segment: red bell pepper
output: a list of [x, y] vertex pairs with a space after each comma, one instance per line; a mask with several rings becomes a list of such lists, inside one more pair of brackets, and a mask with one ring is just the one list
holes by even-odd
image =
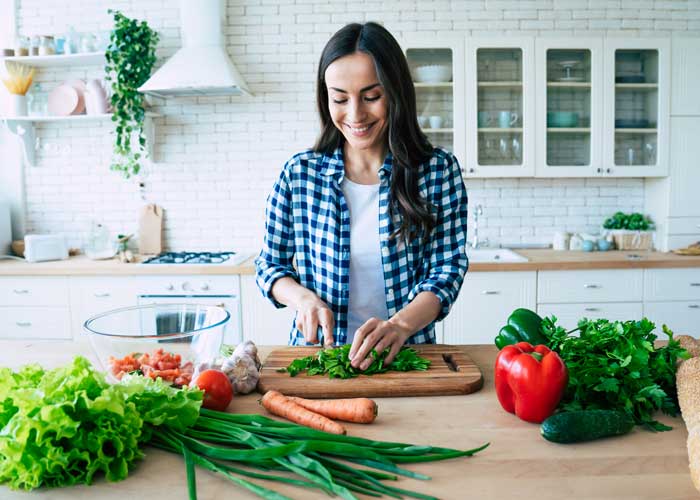
[[495, 364], [495, 384], [498, 400], [505, 410], [528, 422], [540, 423], [553, 413], [561, 399], [568, 382], [568, 370], [558, 354], [544, 345], [533, 346], [525, 341], [504, 347], [498, 354]]

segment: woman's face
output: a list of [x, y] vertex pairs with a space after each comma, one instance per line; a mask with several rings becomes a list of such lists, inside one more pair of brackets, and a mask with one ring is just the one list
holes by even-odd
[[367, 53], [357, 52], [340, 58], [329, 65], [325, 72], [325, 81], [327, 86], [329, 111], [334, 124], [342, 133], [350, 147], [360, 150], [371, 150], [385, 147], [387, 124], [387, 102], [385, 92], [378, 79], [373, 60]]

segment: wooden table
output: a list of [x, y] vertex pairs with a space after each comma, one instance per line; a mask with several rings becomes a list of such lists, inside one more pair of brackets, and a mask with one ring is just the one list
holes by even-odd
[[[368, 426], [347, 424], [349, 434], [379, 440], [391, 440], [467, 449], [489, 442], [491, 446], [474, 457], [424, 464], [410, 464], [407, 468], [432, 476], [432, 481], [421, 481], [401, 478], [396, 486], [431, 494], [443, 499], [582, 499], [691, 499], [700, 497], [690, 479], [686, 449], [686, 430], [682, 419], [660, 416], [659, 420], [674, 427], [671, 432], [655, 433], [637, 429], [627, 436], [574, 445], [557, 445], [540, 438], [538, 425], [524, 422], [502, 410], [493, 391], [492, 365], [497, 351], [494, 346], [464, 346], [465, 350], [481, 368], [485, 378], [484, 388], [479, 393], [463, 396], [379, 399], [380, 414], [375, 423]], [[183, 460], [178, 456], [147, 447], [146, 457], [124, 482], [110, 483], [101, 478], [92, 485], [30, 492], [14, 492], [0, 485], [0, 496], [3, 500], [36, 498], [58, 500], [79, 498], [124, 500], [152, 498], [187, 499], [187, 491]], [[64, 364], [79, 352], [94, 360], [88, 346], [71, 343], [0, 341], [0, 366], [16, 367], [27, 362], [37, 362], [47, 367]], [[224, 498], [253, 499], [257, 497], [206, 471], [197, 470], [199, 500]], [[243, 413], [263, 412], [257, 402], [258, 394], [236, 397], [228, 410]], [[329, 498], [319, 492], [273, 484], [272, 488], [291, 497], [307, 500]], [[263, 355], [270, 351], [269, 347], [260, 349]]]

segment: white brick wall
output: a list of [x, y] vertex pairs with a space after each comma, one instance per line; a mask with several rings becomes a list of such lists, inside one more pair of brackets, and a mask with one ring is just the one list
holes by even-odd
[[[253, 90], [255, 98], [188, 98], [169, 101], [154, 109], [165, 116], [157, 119], [156, 162], [144, 173], [145, 200], [165, 207], [165, 243], [169, 249], [235, 249], [256, 253], [262, 239], [265, 199], [284, 161], [295, 152], [312, 145], [318, 130], [314, 96], [315, 64], [328, 37], [347, 22], [374, 20], [384, 23], [398, 38], [413, 30], [435, 35], [448, 31], [470, 36], [493, 35], [556, 35], [675, 36], [700, 31], [700, 5], [699, 1], [611, 0], [410, 0], [375, 2], [312, 0], [228, 0], [226, 35], [229, 52]], [[74, 247], [81, 245], [92, 220], [104, 222], [116, 233], [136, 232], [138, 208], [144, 203], [136, 181], [127, 182], [108, 170], [112, 146], [108, 123], [93, 122], [79, 125], [47, 124], [39, 126], [38, 166], [26, 170], [27, 228], [30, 232], [65, 231]], [[548, 243], [555, 230], [594, 231], [613, 210], [642, 211], [644, 204], [644, 187], [641, 179], [491, 179], [467, 181], [471, 207], [482, 203], [481, 233], [493, 242]], [[122, 10], [126, 15], [146, 20], [162, 34], [158, 55], [169, 56], [180, 46], [179, 13], [175, 0], [18, 0], [18, 31], [23, 34], [62, 33], [73, 25], [78, 31], [108, 30], [112, 23], [107, 8]], [[40, 73], [38, 79], [47, 89], [68, 78], [100, 77], [101, 68], [77, 68]]]

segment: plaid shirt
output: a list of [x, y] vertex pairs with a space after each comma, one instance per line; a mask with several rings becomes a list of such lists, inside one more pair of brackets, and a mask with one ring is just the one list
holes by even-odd
[[[277, 279], [288, 276], [318, 295], [332, 310], [335, 320], [334, 338], [337, 344], [346, 344], [349, 291], [350, 243], [350, 215], [340, 184], [344, 175], [343, 148], [338, 148], [332, 156], [308, 150], [295, 155], [286, 163], [267, 200], [266, 217], [266, 231], [262, 250], [255, 261], [258, 286], [266, 297], [278, 308], [285, 306], [272, 298], [271, 289]], [[466, 249], [467, 195], [457, 160], [451, 153], [436, 147], [429, 161], [420, 166], [419, 192], [431, 205], [437, 224], [425, 246], [418, 237], [406, 244], [398, 238], [388, 238], [401, 221], [397, 213], [392, 221], [389, 214], [390, 181], [393, 159], [390, 152], [379, 170], [379, 227], [382, 265], [385, 279], [386, 302], [389, 318], [402, 309], [420, 292], [429, 291], [438, 296], [442, 306], [437, 321], [445, 317], [456, 299], [468, 267]], [[409, 337], [407, 344], [436, 343], [434, 322]], [[292, 322], [289, 345], [305, 345], [304, 336]]]

